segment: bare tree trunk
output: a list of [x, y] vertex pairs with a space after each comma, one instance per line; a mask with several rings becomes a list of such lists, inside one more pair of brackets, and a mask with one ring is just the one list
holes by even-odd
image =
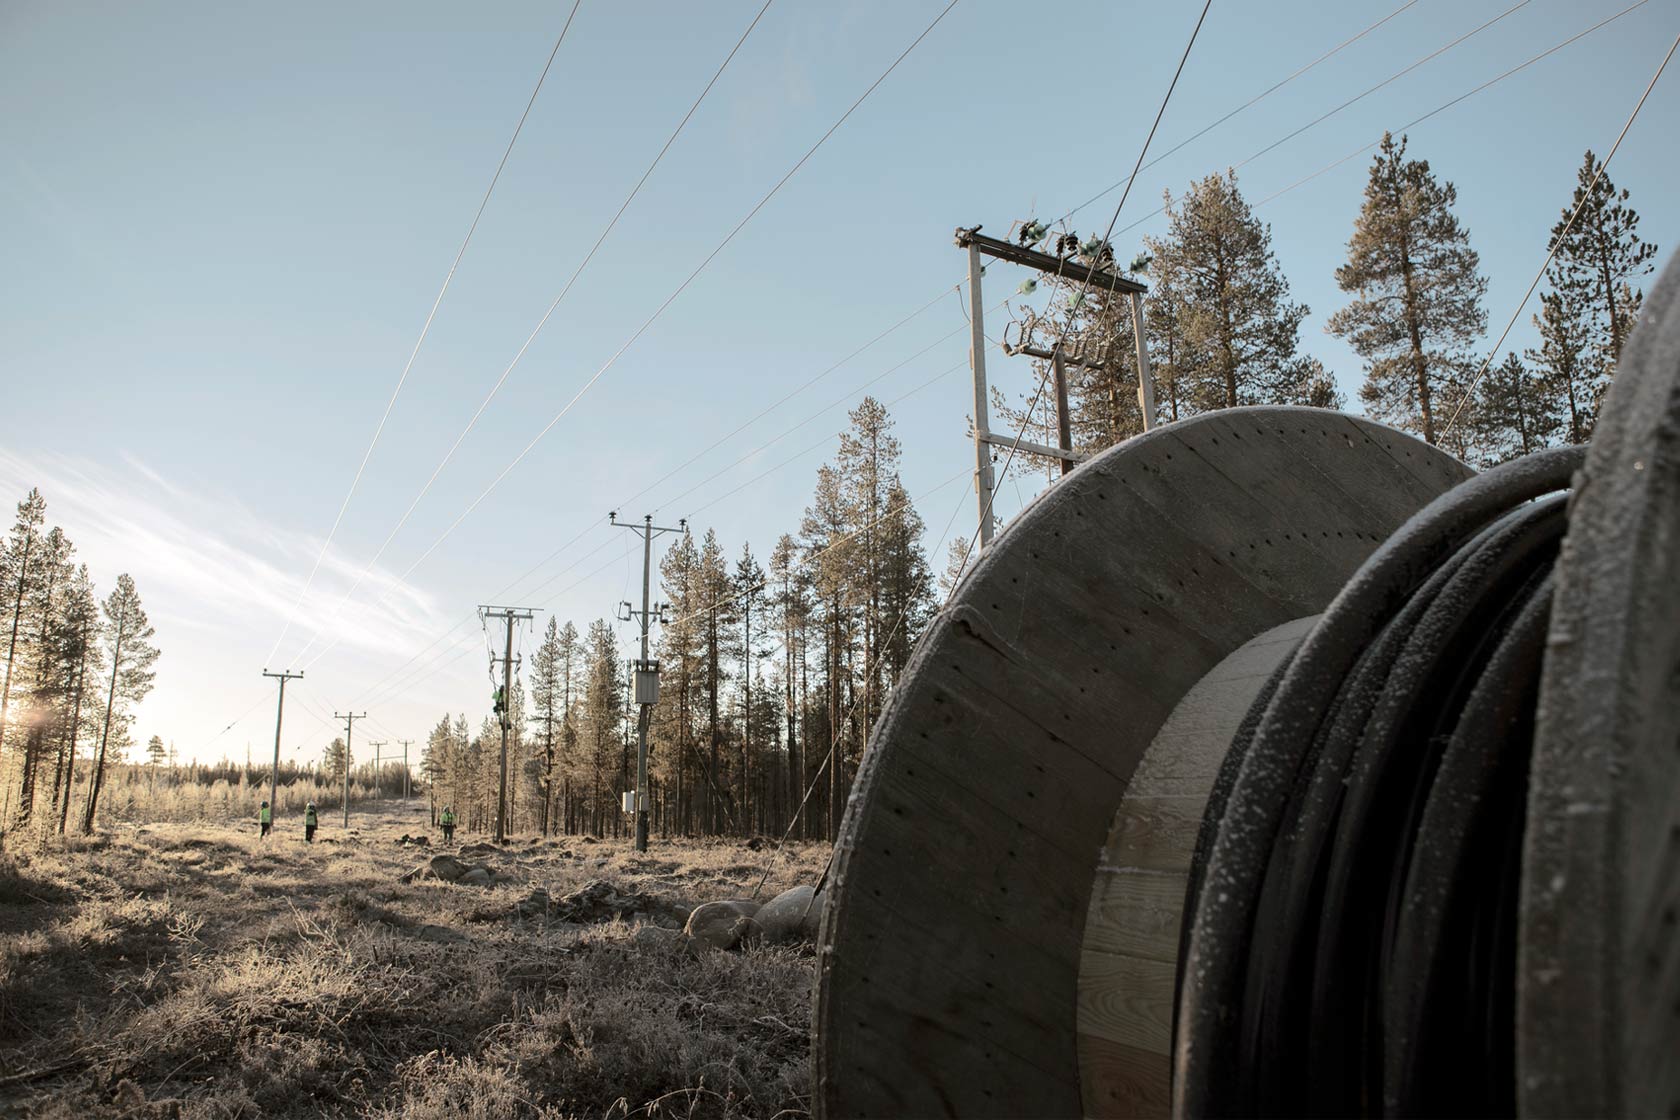
[[97, 806], [98, 797], [101, 791], [111, 723], [114, 710], [114, 694], [121, 671], [121, 656], [124, 633], [124, 620], [119, 617], [111, 665], [111, 679], [100, 741], [90, 781], [90, 788], [81, 830], [84, 835], [91, 834]]

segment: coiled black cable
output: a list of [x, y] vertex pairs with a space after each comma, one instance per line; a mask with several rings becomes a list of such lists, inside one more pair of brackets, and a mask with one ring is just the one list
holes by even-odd
[[1515, 1110], [1512, 1031], [1516, 901], [1526, 773], [1553, 565], [1567, 524], [1564, 491], [1582, 458], [1580, 448], [1538, 454], [1479, 475], [1426, 507], [1371, 556], [1250, 710], [1204, 815], [1187, 899], [1176, 1012], [1175, 1109], [1182, 1116], [1508, 1114]]

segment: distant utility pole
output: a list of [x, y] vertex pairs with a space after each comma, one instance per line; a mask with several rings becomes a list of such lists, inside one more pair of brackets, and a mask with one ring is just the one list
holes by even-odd
[[335, 713], [335, 718], [346, 720], [346, 734], [344, 755], [343, 806], [343, 827], [348, 828], [351, 748], [354, 720], [364, 719], [368, 716], [365, 712], [357, 714], [345, 714]]
[[[301, 679], [305, 674], [301, 671], [294, 673], [287, 671], [274, 673], [264, 669], [263, 676], [280, 680], [279, 687], [273, 767], [271, 773], [269, 805], [271, 809], [271, 815], [277, 807], [277, 778], [280, 759], [281, 729], [283, 721], [283, 708], [286, 682], [291, 679]], [[248, 748], [248, 767], [249, 765], [249, 746]]]
[[1022, 350], [1032, 356], [1051, 360], [1058, 417], [1058, 447], [1053, 448], [1008, 436], [998, 436], [989, 431], [985, 350], [987, 343], [983, 326], [982, 254], [1085, 285], [1089, 291], [1123, 292], [1129, 297], [1139, 369], [1139, 400], [1145, 432], [1155, 427], [1155, 393], [1145, 333], [1141, 296], [1148, 291], [1146, 286], [1090, 264], [1080, 264], [1065, 256], [1060, 257], [979, 234], [978, 227], [956, 229], [956, 245], [968, 251], [969, 268], [971, 348], [974, 400], [975, 485], [979, 514], [978, 536], [981, 549], [990, 544], [993, 536], [992, 515], [994, 483], [990, 446], [1001, 446], [1061, 460], [1064, 475], [1086, 457], [1072, 450], [1064, 360], [1060, 338], [1050, 352]]
[[[629, 602], [621, 603], [623, 619], [640, 618], [640, 655], [635, 674], [635, 700], [639, 707], [637, 780], [633, 807], [635, 814], [635, 851], [646, 852], [648, 840], [648, 748], [647, 735], [652, 706], [658, 701], [658, 663], [650, 659], [649, 636], [650, 625], [656, 615], [663, 621], [663, 603], [655, 610], [650, 603], [651, 542], [654, 537], [668, 533], [686, 531], [686, 519], [680, 519], [677, 528], [653, 526], [650, 515], [646, 515], [641, 525], [626, 523], [620, 526], [641, 534], [644, 539], [644, 563], [641, 611], [634, 610]], [[610, 524], [618, 525], [614, 510], [609, 516]]]
[[375, 752], [372, 764], [372, 776], [376, 798], [381, 796], [379, 784], [379, 770], [382, 760], [380, 748], [388, 744], [388, 741], [370, 741], [369, 744]]
[[511, 690], [514, 659], [512, 649], [514, 625], [518, 621], [531, 621], [535, 611], [529, 608], [480, 605], [479, 612], [481, 619], [501, 618], [505, 625], [505, 653], [500, 659], [492, 655], [491, 662], [492, 670], [499, 659], [503, 667], [503, 684], [496, 692], [495, 703], [501, 727], [500, 771], [495, 840], [498, 844], [506, 842], [507, 794], [507, 760], [509, 732], [511, 728]]
[[[400, 740], [395, 741], [402, 746], [402, 759], [404, 783], [401, 797], [406, 800], [410, 797], [410, 788], [408, 762], [408, 747], [415, 741], [411, 740]], [[374, 761], [376, 775], [375, 780], [377, 789], [377, 769], [386, 759], [378, 749], [389, 744], [389, 741], [369, 742], [376, 750]]]

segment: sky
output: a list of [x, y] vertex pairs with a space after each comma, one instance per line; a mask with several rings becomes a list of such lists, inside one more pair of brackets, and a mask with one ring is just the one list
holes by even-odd
[[[960, 1], [643, 332], [635, 333], [949, 2], [774, 0], [621, 221], [521, 357], [522, 345], [763, 2], [582, 1], [335, 532], [333, 524], [571, 3], [146, 4], [0, 0], [0, 500], [38, 486], [104, 593], [131, 572], [158, 634], [157, 687], [136, 712], [136, 742], [159, 734], [185, 760], [264, 758], [274, 747], [275, 688], [261, 670], [306, 670], [287, 690], [282, 756], [317, 762], [341, 711], [368, 711], [355, 740], [422, 741], [444, 713], [487, 714], [489, 634], [473, 613], [481, 602], [527, 606], [584, 628], [638, 593], [640, 549], [607, 513], [713, 529], [732, 558], [748, 542], [760, 558], [798, 522], [849, 409], [868, 391], [890, 404], [932, 564], [975, 522], [959, 225], [1003, 236], [1017, 219], [1056, 219], [1129, 174], [1201, 8], [1193, 3]], [[1119, 217], [1114, 248], [1124, 262], [1164, 228], [1162, 194], [1234, 165], [1297, 299], [1309, 305], [1301, 349], [1322, 359], [1353, 401], [1363, 370], [1323, 323], [1348, 298], [1334, 285], [1371, 159], [1363, 147], [1627, 7], [1632, 0], [1417, 0], [1380, 27], [1142, 172]], [[1680, 26], [1674, 0], [1649, 0], [1588, 36], [1411, 128], [1410, 152], [1451, 182], [1489, 284], [1490, 348], [1537, 271], [1586, 149], [1607, 153]], [[1403, 3], [1214, 0], [1150, 150], [1162, 154], [1391, 13]], [[1656, 86], [1610, 169], [1666, 261], [1680, 239], [1680, 210], [1663, 205], [1680, 179], [1680, 65]], [[1015, 472], [999, 486], [998, 512], [1010, 517], [1044, 481]], [[1031, 387], [1026, 363], [992, 355], [990, 378], [1012, 396]], [[1082, 235], [1107, 225], [1118, 190], [1068, 219]], [[994, 264], [985, 278], [988, 306], [1008, 297], [1025, 274]], [[507, 379], [418, 504], [415, 498], [509, 365]], [[1480, 31], [1372, 93], [1357, 96], [1486, 23]], [[1533, 342], [1526, 311], [1505, 348]]]

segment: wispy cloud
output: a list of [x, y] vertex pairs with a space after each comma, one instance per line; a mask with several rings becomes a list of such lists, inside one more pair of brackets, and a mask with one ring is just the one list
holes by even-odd
[[[62, 525], [104, 590], [120, 571], [134, 575], [156, 623], [163, 621], [200, 631], [214, 631], [234, 619], [240, 631], [278, 632], [321, 545], [318, 536], [278, 529], [228, 493], [179, 485], [133, 455], [124, 454], [117, 465], [58, 455], [24, 457], [0, 446], [0, 493], [18, 497], [37, 486], [47, 500], [49, 523]], [[338, 610], [340, 597], [361, 573], [361, 564], [336, 549], [328, 551], [314, 585], [298, 607], [298, 625], [323, 630], [323, 639], [375, 654], [409, 654], [426, 642], [438, 615], [432, 597], [379, 566], [370, 571], [355, 601]]]

